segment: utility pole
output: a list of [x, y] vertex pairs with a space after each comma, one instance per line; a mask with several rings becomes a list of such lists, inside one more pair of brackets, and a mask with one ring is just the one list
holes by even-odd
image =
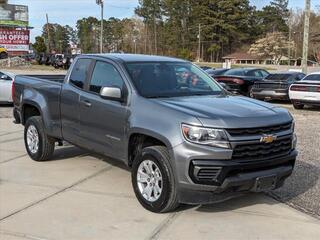
[[157, 44], [157, 27], [156, 18], [154, 14], [154, 38], [155, 50], [155, 54], [156, 56], [158, 51]]
[[201, 24], [199, 23], [198, 29], [199, 27], [198, 32], [198, 62], [200, 62], [201, 54]]
[[310, 9], [310, 0], [305, 0], [305, 10], [304, 17], [305, 15], [304, 24], [304, 30], [303, 47], [303, 54], [302, 59], [303, 71], [306, 75], [307, 73], [307, 69], [308, 51], [309, 33], [309, 27]]
[[288, 22], [289, 28], [289, 39], [288, 54], [288, 65], [290, 68], [291, 58], [291, 46], [292, 30], [292, 9], [290, 9], [290, 14]]
[[47, 46], [48, 44], [48, 53], [50, 54], [51, 53], [50, 42], [50, 36], [49, 25], [48, 14], [46, 14], [46, 23], [47, 21], [46, 28], [48, 40], [47, 38], [48, 42]]
[[100, 53], [103, 53], [103, 29], [104, 25], [103, 27], [104, 15], [104, 0], [96, 0], [96, 3], [101, 6], [101, 22], [100, 37]]

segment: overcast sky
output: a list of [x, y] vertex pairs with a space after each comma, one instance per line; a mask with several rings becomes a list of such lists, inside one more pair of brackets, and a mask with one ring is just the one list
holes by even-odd
[[[100, 17], [100, 9], [95, 0], [20, 0], [9, 0], [9, 4], [20, 4], [25, 5], [28, 1], [29, 10], [30, 26], [35, 27], [31, 32], [31, 39], [34, 39], [34, 37], [41, 34], [42, 27], [45, 23], [45, 14], [48, 13], [50, 22], [64, 25], [69, 24], [67, 25], [75, 26], [77, 19], [90, 16]], [[138, 0], [105, 0], [105, 18], [114, 17], [118, 18], [131, 17], [134, 13], [134, 8], [138, 5]], [[304, 0], [289, 0], [289, 4], [291, 8], [304, 8]], [[269, 0], [251, 0], [252, 4], [253, 4], [260, 8], [269, 3]], [[315, 9], [316, 1], [319, 6], [319, 0], [311, 0], [313, 9], [314, 7]]]

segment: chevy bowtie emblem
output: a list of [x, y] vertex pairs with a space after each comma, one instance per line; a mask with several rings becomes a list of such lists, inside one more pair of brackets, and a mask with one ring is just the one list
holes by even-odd
[[260, 142], [267, 143], [271, 143], [277, 139], [277, 136], [275, 135], [264, 135], [260, 138]]

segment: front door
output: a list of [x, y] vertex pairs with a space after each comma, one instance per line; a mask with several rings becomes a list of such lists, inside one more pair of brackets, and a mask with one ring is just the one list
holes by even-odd
[[111, 63], [103, 61], [96, 61], [92, 74], [91, 80], [89, 82], [87, 91], [83, 92], [80, 97], [80, 127], [81, 131], [80, 134], [83, 142], [87, 148], [97, 151], [111, 157], [120, 159], [124, 159], [125, 155], [124, 150], [124, 138], [128, 112], [126, 104], [117, 101], [100, 98], [100, 91], [102, 87], [118, 87], [123, 90], [125, 89], [125, 84], [117, 68]]

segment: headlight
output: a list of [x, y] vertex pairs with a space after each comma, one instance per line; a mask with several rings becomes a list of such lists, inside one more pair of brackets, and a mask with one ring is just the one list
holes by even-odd
[[229, 149], [230, 147], [227, 136], [224, 130], [220, 129], [217, 129], [207, 128], [182, 124], [182, 132], [186, 140], [190, 142], [198, 144], [214, 146], [214, 147], [227, 148]]
[[291, 129], [294, 133], [295, 129], [295, 121], [293, 119], [291, 126]]
[[297, 137], [295, 133], [293, 134], [292, 143], [292, 149], [295, 149], [297, 144]]

